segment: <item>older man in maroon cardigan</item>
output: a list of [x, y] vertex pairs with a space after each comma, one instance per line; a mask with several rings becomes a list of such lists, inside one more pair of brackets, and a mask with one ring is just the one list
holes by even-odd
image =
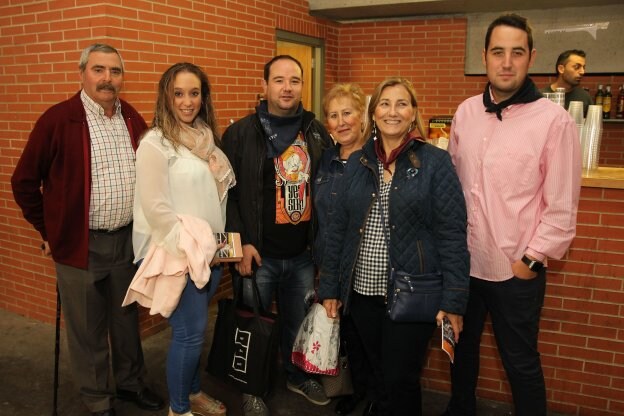
[[145, 387], [142, 378], [145, 372], [138, 323], [137, 305], [121, 308], [122, 300], [134, 274], [132, 242], [132, 213], [135, 177], [134, 159], [139, 137], [147, 127], [145, 121], [133, 107], [118, 97], [123, 81], [124, 70], [121, 56], [115, 48], [104, 44], [93, 44], [83, 51], [79, 65], [82, 88], [76, 95], [48, 109], [37, 121], [12, 177], [13, 194], [25, 217], [42, 236], [42, 251], [55, 260], [58, 285], [64, 313], [72, 372], [83, 401], [93, 416], [114, 416], [113, 400], [115, 395], [109, 375], [109, 353], [111, 356], [117, 397], [134, 402], [141, 408], [155, 411], [164, 407], [163, 400]]

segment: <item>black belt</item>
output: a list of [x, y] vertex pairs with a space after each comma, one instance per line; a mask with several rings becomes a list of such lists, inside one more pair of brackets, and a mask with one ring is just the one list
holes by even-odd
[[113, 230], [103, 229], [90, 229], [89, 232], [99, 234], [112, 234], [117, 233], [123, 231], [132, 226], [132, 221], [131, 223]]

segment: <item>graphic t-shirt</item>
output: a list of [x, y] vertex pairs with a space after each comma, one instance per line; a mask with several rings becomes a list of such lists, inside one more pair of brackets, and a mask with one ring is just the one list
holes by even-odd
[[306, 248], [308, 241], [308, 229], [310, 222], [312, 208], [310, 194], [310, 185], [311, 163], [307, 147], [301, 131], [297, 138], [281, 155], [265, 163], [264, 173], [263, 240], [263, 246], [261, 255], [276, 258], [289, 258], [301, 254]]

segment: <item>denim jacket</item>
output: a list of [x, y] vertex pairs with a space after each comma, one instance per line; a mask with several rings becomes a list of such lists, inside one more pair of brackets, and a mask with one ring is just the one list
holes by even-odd
[[[323, 258], [323, 254], [327, 241], [327, 237], [328, 227], [334, 213], [337, 194], [345, 168], [345, 163], [339, 159], [340, 151], [340, 146], [338, 143], [335, 148], [326, 149], [323, 153], [316, 177], [313, 183], [312, 193], [314, 200], [314, 207], [316, 214], [318, 227], [314, 245], [314, 262], [320, 270]], [[359, 153], [359, 151], [353, 153]]]

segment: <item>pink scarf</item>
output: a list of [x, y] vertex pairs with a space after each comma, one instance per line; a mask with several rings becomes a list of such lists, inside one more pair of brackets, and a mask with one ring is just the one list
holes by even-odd
[[215, 180], [219, 197], [221, 203], [227, 195], [228, 190], [236, 184], [235, 176], [231, 165], [224, 152], [215, 145], [212, 131], [208, 125], [197, 118], [192, 127], [185, 125], [181, 126], [180, 133], [180, 142], [194, 154], [207, 162]]

